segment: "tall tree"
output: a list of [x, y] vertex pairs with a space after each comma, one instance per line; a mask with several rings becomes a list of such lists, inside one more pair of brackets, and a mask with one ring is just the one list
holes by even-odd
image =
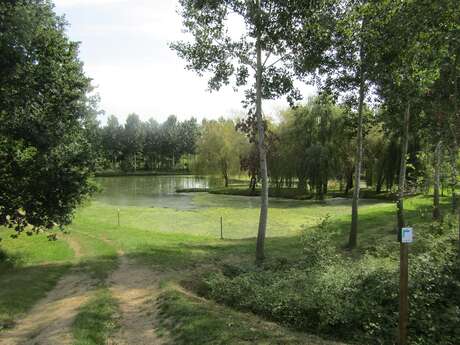
[[327, 51], [322, 60], [320, 71], [326, 75], [324, 86], [325, 92], [331, 92], [337, 96], [341, 96], [345, 101], [353, 105], [356, 112], [357, 121], [356, 138], [356, 151], [354, 163], [354, 188], [352, 202], [352, 214], [348, 245], [351, 250], [357, 246], [358, 226], [358, 214], [363, 154], [363, 115], [364, 105], [370, 82], [369, 74], [373, 64], [372, 55], [373, 45], [378, 38], [378, 32], [372, 29], [373, 21], [376, 16], [376, 9], [372, 2], [367, 0], [348, 0], [343, 2], [334, 13], [336, 19], [333, 32], [331, 49]]
[[111, 114], [107, 120], [107, 125], [101, 129], [101, 140], [104, 152], [105, 155], [110, 162], [111, 169], [116, 169], [119, 160], [122, 152], [122, 132], [123, 128], [119, 123], [117, 117]]
[[[390, 115], [386, 125], [390, 127], [396, 125], [395, 132], [400, 133], [401, 143], [401, 167], [399, 177], [399, 188], [397, 200], [398, 233], [406, 225], [404, 213], [404, 195], [406, 187], [406, 164], [409, 136], [409, 124], [412, 132], [420, 121], [418, 115], [421, 111], [420, 100], [439, 72], [439, 53], [429, 45], [419, 44], [431, 35], [439, 14], [445, 10], [438, 3], [423, 0], [397, 3], [393, 2], [382, 2], [379, 23], [386, 34], [386, 40], [382, 40], [376, 52], [377, 61], [374, 75], [379, 95], [384, 101]], [[408, 314], [409, 302], [406, 294], [400, 294], [399, 344], [406, 345], [408, 338]], [[408, 274], [407, 265], [401, 265], [400, 272], [401, 286], [407, 286]], [[406, 245], [401, 245], [400, 254], [401, 262], [407, 262], [408, 249]], [[402, 112], [405, 120], [401, 121]], [[401, 134], [401, 123], [403, 130]]]
[[145, 140], [143, 144], [143, 150], [144, 156], [146, 160], [146, 167], [151, 170], [157, 169], [157, 162], [159, 158], [160, 152], [160, 133], [159, 126], [158, 122], [153, 119], [150, 119], [144, 124]]
[[[299, 95], [293, 84], [294, 73], [291, 68], [290, 57], [300, 51], [305, 52], [306, 40], [300, 40], [310, 31], [304, 30], [306, 14], [311, 10], [311, 5], [301, 1], [282, 2], [273, 0], [232, 0], [219, 2], [214, 0], [180, 0], [181, 12], [185, 28], [192, 36], [192, 40], [174, 43], [171, 47], [188, 62], [187, 68], [197, 71], [200, 75], [208, 71], [211, 75], [208, 85], [211, 90], [219, 90], [222, 86], [230, 84], [232, 75], [236, 87], [251, 85], [246, 91], [246, 104], [250, 109], [250, 116], [255, 116], [257, 127], [257, 137], [262, 185], [260, 215], [256, 251], [256, 259], [259, 263], [265, 258], [264, 245], [268, 213], [268, 180], [262, 100], [275, 98], [288, 94], [291, 101], [298, 99]], [[244, 34], [237, 38], [228, 25], [229, 17], [240, 21]], [[254, 72], [250, 79], [250, 70]]]
[[134, 113], [128, 115], [124, 128], [123, 135], [124, 143], [123, 147], [125, 156], [125, 163], [136, 171], [138, 167], [138, 155], [142, 148], [144, 139], [144, 135], [142, 123], [138, 115]]
[[244, 134], [236, 131], [234, 122], [230, 120], [220, 119], [216, 121], [204, 121], [202, 129], [202, 134], [197, 144], [197, 164], [196, 168], [198, 172], [217, 173], [221, 175], [224, 181], [224, 186], [228, 188], [230, 175], [240, 172], [240, 161], [242, 157], [246, 155], [249, 150], [249, 144]]
[[53, 12], [53, 6], [50, 1], [42, 0], [28, 1], [0, 1], [0, 147], [0, 225], [7, 225], [20, 232], [29, 224], [36, 229], [43, 227], [51, 228], [56, 224], [63, 226], [71, 221], [73, 211], [82, 200], [92, 192], [93, 187], [89, 180], [95, 167], [95, 152], [91, 147], [94, 113], [86, 93], [90, 90], [90, 81], [83, 73], [82, 64], [78, 58], [78, 44], [69, 40], [65, 32], [65, 21]]

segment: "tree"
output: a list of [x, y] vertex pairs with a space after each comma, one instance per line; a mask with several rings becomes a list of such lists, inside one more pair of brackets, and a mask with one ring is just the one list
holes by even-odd
[[149, 119], [144, 125], [145, 140], [143, 144], [143, 153], [146, 160], [146, 167], [151, 170], [157, 169], [157, 164], [160, 154], [160, 130], [158, 122], [153, 119]]
[[310, 100], [305, 106], [299, 106], [284, 113], [278, 134], [280, 141], [280, 147], [279, 152], [283, 152], [280, 158], [280, 164], [288, 166], [298, 181], [298, 190], [306, 191], [308, 186], [311, 192], [318, 199], [323, 199], [327, 191], [329, 179], [335, 177], [335, 171], [340, 169], [339, 162], [339, 147], [343, 145], [342, 141], [344, 133], [343, 119], [344, 111], [332, 104], [330, 99], [318, 97]]
[[180, 138], [179, 135], [179, 131], [177, 117], [174, 115], [170, 115], [166, 121], [161, 125], [162, 147], [161, 145], [163, 156], [170, 158], [170, 168], [174, 169], [177, 155], [178, 155], [179, 143]]
[[[323, 41], [321, 35], [307, 41], [311, 31], [306, 29], [307, 19], [311, 19], [309, 15], [315, 10], [310, 2], [296, 1], [283, 2], [272, 0], [232, 0], [219, 2], [214, 0], [180, 0], [181, 12], [185, 28], [192, 36], [192, 41], [175, 42], [171, 47], [188, 62], [187, 68], [197, 71], [201, 76], [205, 71], [211, 74], [208, 85], [210, 90], [219, 90], [222, 86], [230, 83], [233, 75], [235, 87], [251, 85], [246, 91], [246, 104], [250, 109], [249, 114], [256, 119], [257, 129], [257, 142], [259, 154], [261, 179], [262, 183], [260, 215], [256, 251], [256, 259], [259, 263], [265, 258], [264, 246], [268, 213], [268, 178], [264, 123], [261, 100], [277, 98], [286, 94], [291, 102], [299, 98], [299, 94], [294, 85], [295, 74], [290, 57], [301, 52], [304, 56], [303, 62], [308, 61], [307, 51], [312, 48], [307, 44], [313, 42], [317, 45]], [[229, 17], [235, 17], [243, 22], [245, 31], [241, 37], [235, 39], [227, 25]], [[250, 69], [254, 77], [250, 80]]]
[[344, 100], [355, 108], [357, 118], [355, 166], [354, 171], [354, 188], [352, 202], [352, 214], [348, 245], [351, 250], [357, 246], [358, 227], [358, 214], [363, 154], [363, 113], [366, 96], [370, 87], [369, 69], [374, 65], [372, 54], [374, 42], [379, 39], [377, 30], [372, 30], [373, 21], [376, 16], [376, 9], [372, 2], [365, 0], [353, 1], [342, 1], [342, 6], [336, 7], [331, 47], [324, 55], [321, 62], [320, 73], [325, 73], [326, 77], [323, 89], [336, 95], [341, 95]]
[[[380, 24], [386, 34], [385, 39], [380, 42], [381, 46], [376, 49], [376, 67], [374, 75], [379, 95], [384, 102], [389, 114], [386, 125], [390, 127], [395, 126], [394, 131], [400, 135], [402, 144], [397, 204], [398, 233], [406, 225], [404, 210], [404, 196], [406, 189], [406, 163], [409, 141], [409, 129], [413, 132], [419, 122], [418, 115], [422, 112], [420, 99], [439, 74], [440, 56], [438, 50], [429, 45], [422, 44], [439, 28], [437, 21], [445, 11], [445, 7], [436, 2], [427, 1], [423, 0], [403, 3], [383, 2], [380, 14]], [[400, 294], [399, 344], [403, 345], [407, 344], [408, 332], [408, 302], [407, 295]], [[408, 277], [407, 266], [401, 263], [400, 273], [401, 288], [407, 286]], [[408, 250], [406, 245], [400, 245], [400, 258], [402, 263], [407, 262]], [[402, 112], [405, 120], [401, 121]], [[412, 124], [412, 128], [408, 127]]]
[[228, 187], [230, 175], [240, 172], [240, 161], [242, 157], [246, 155], [249, 150], [249, 144], [246, 138], [243, 134], [236, 131], [234, 122], [230, 120], [219, 119], [218, 121], [207, 121], [203, 123], [201, 136], [197, 144], [197, 164], [196, 168], [198, 172], [217, 173], [221, 174], [224, 180], [225, 187]]
[[36, 230], [43, 227], [50, 228], [56, 225], [63, 226], [70, 223], [73, 211], [94, 189], [89, 179], [95, 167], [95, 152], [91, 146], [91, 135], [94, 114], [90, 100], [86, 96], [90, 88], [90, 81], [84, 74], [78, 56], [78, 44], [69, 40], [65, 32], [65, 22], [53, 12], [51, 1], [42, 0], [30, 1], [19, 0], [15, 1], [4, 1], [0, 3], [0, 85], [0, 225], [12, 226], [19, 234], [29, 225]]
[[110, 115], [107, 121], [107, 125], [101, 129], [101, 140], [104, 154], [110, 162], [111, 168], [116, 169], [119, 160], [121, 156], [122, 150], [122, 133], [123, 129], [120, 125], [117, 118], [113, 115]]
[[128, 115], [124, 128], [123, 133], [123, 147], [125, 170], [127, 170], [132, 167], [136, 171], [138, 167], [138, 163], [137, 159], [138, 155], [142, 148], [144, 139], [144, 135], [142, 123], [138, 115], [134, 113]]

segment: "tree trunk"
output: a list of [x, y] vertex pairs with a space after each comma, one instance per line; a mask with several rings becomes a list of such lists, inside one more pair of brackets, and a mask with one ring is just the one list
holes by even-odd
[[441, 141], [439, 141], [436, 146], [435, 153], [435, 163], [434, 186], [433, 209], [433, 219], [438, 221], [441, 219], [440, 202], [440, 176], [441, 154], [441, 145], [442, 145]]
[[[458, 106], [458, 82], [457, 69], [460, 62], [460, 52], [457, 50], [455, 57], [453, 65], [452, 77], [454, 84], [453, 104], [454, 110], [454, 116], [453, 123], [451, 127], [454, 146], [453, 151], [451, 155], [451, 160], [453, 176], [452, 177], [452, 209], [453, 213], [455, 213], [457, 206], [456, 188], [457, 184], [457, 158], [459, 147], [457, 137], [457, 133], [456, 129], [460, 128], [460, 122], [459, 124], [460, 116]], [[458, 208], [458, 243], [459, 249], [458, 253], [460, 256], [460, 208]]]
[[356, 158], [355, 173], [355, 182], [352, 203], [352, 214], [351, 227], [349, 237], [348, 248], [351, 249], [355, 248], [357, 244], [358, 220], [359, 195], [360, 191], [360, 182], [361, 174], [363, 143], [363, 132], [362, 125], [363, 121], [362, 117], [363, 110], [363, 106], [365, 94], [365, 83], [363, 70], [364, 69], [360, 68], [360, 84], [359, 93], [358, 116], [358, 123], [357, 146]]
[[347, 180], [345, 190], [345, 196], [348, 196], [349, 191], [353, 186], [353, 170], [350, 170], [347, 175]]
[[376, 192], [379, 193], [381, 192], [384, 180], [384, 172], [386, 161], [386, 156], [381, 164], [378, 165], [378, 172], [376, 186]]
[[[258, 147], [260, 159], [260, 170], [262, 182], [261, 195], [261, 203], [259, 223], [256, 250], [256, 262], [261, 263], [265, 259], [264, 246], [265, 241], [268, 212], [268, 177], [266, 155], [265, 142], [264, 144], [265, 134], [264, 125], [262, 115], [262, 55], [261, 57], [262, 52], [260, 34], [258, 34], [256, 45], [257, 62], [256, 71], [256, 112], [258, 132]], [[260, 11], [260, 0], [257, 3]]]
[[408, 148], [408, 138], [410, 115], [410, 103], [408, 103], [404, 119], [404, 129], [402, 146], [401, 153], [401, 161], [399, 179], [398, 190], [397, 203], [397, 207], [398, 229], [405, 227], [404, 208], [403, 203], [404, 205], [403, 197], [404, 199], [405, 187], [406, 163], [406, 159]]
[[252, 193], [256, 192], [255, 191], [256, 186], [257, 182], [257, 178], [254, 176], [252, 176], [250, 182], [250, 188]]
[[456, 195], [457, 179], [457, 154], [458, 149], [456, 143], [454, 143], [454, 147], [451, 150], [450, 154], [451, 176], [451, 210], [452, 214], [455, 214], [457, 209], [457, 199]]
[[[408, 148], [409, 125], [410, 117], [410, 103], [408, 102], [404, 118], [404, 125], [403, 140], [401, 154], [401, 159], [399, 179], [398, 189], [397, 204], [398, 234], [401, 234], [401, 229], [405, 226], [404, 207], [403, 202], [405, 190], [406, 159]], [[408, 314], [409, 303], [408, 302], [407, 294], [400, 293], [399, 300], [400, 305], [399, 326], [400, 331], [399, 338], [399, 344], [406, 344], [407, 338]], [[408, 250], [408, 245], [404, 243], [400, 243], [400, 290], [404, 290], [408, 283], [408, 267], [403, 263], [407, 262]]]
[[298, 180], [298, 186], [297, 186], [299, 191], [304, 191], [302, 192], [306, 191], [307, 187], [307, 181], [306, 177], [299, 177]]

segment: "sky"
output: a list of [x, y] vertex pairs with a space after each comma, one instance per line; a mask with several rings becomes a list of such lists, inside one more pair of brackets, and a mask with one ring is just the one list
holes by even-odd
[[[204, 118], [233, 117], [244, 113], [241, 103], [243, 95], [234, 91], [230, 85], [217, 92], [207, 92], [207, 79], [185, 69], [185, 62], [169, 48], [168, 43], [186, 38], [180, 16], [177, 12], [178, 5], [177, 0], [55, 0], [55, 11], [60, 15], [64, 15], [69, 23], [68, 34], [71, 40], [80, 42], [80, 58], [83, 62], [85, 73], [92, 79], [97, 92], [101, 98], [100, 104], [107, 116], [113, 114], [123, 122], [129, 113], [137, 113], [144, 121], [152, 117], [161, 123], [172, 113], [182, 120], [194, 117], [200, 120]], [[278, 112], [289, 105], [283, 100], [264, 102], [264, 113], [275, 118]], [[298, 85], [305, 97], [313, 94], [313, 88], [303, 85]], [[237, 31], [237, 23], [232, 23]]]

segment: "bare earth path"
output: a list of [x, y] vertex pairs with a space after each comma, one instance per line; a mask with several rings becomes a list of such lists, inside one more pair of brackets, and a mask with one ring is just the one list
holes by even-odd
[[11, 330], [0, 334], [0, 345], [71, 345], [72, 341], [71, 326], [80, 306], [86, 302], [90, 296], [90, 292], [92, 288], [90, 282], [86, 281], [84, 275], [76, 273], [66, 276], [58, 282], [57, 286], [27, 314], [27, 316], [17, 322], [17, 326]]
[[150, 345], [165, 344], [166, 340], [158, 336], [155, 330], [157, 313], [154, 301], [160, 292], [159, 285], [162, 274], [142, 266], [125, 256], [121, 255], [119, 268], [115, 271], [109, 279], [108, 283], [110, 290], [119, 303], [121, 317], [119, 321], [120, 327], [119, 331], [109, 340], [108, 344], [113, 345]]
[[[0, 345], [73, 345], [73, 340], [71, 327], [80, 307], [88, 301], [94, 290], [96, 282], [90, 279], [87, 274], [74, 269], [60, 279], [55, 288], [48, 293], [46, 297], [37, 303], [23, 318], [18, 320], [14, 328], [5, 332], [0, 333]], [[120, 328], [106, 344], [111, 345], [161, 345], [166, 343], [166, 339], [159, 337], [155, 331], [156, 319], [156, 311], [155, 300], [160, 292], [159, 285], [163, 273], [152, 270], [126, 257], [123, 252], [119, 251], [119, 266], [111, 275], [107, 281], [107, 285], [119, 304], [120, 312]], [[82, 255], [82, 250], [77, 240], [70, 238], [65, 238], [74, 251], [77, 261]]]
[[[0, 345], [72, 345], [73, 340], [71, 330], [72, 323], [78, 313], [80, 307], [90, 298], [94, 283], [84, 273], [73, 270], [60, 279], [54, 289], [49, 292], [45, 298], [40, 301], [29, 311], [25, 317], [17, 321], [16, 326], [12, 329], [8, 331], [0, 333]], [[66, 238], [75, 255], [76, 260], [81, 257], [81, 248], [78, 242], [70, 238]]]

